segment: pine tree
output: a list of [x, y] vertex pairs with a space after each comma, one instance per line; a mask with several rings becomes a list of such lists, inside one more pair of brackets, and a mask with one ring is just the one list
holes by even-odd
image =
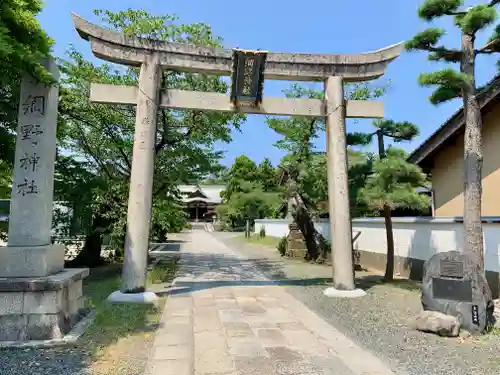
[[417, 35], [405, 44], [409, 51], [420, 50], [429, 52], [429, 61], [442, 61], [461, 64], [459, 72], [451, 68], [431, 73], [424, 73], [419, 76], [419, 83], [423, 86], [438, 86], [429, 99], [435, 105], [456, 98], [462, 97], [465, 122], [464, 151], [464, 241], [465, 247], [464, 251], [474, 256], [484, 270], [483, 237], [481, 219], [482, 172], [483, 157], [482, 122], [480, 108], [476, 96], [475, 67], [477, 55], [500, 52], [500, 25], [497, 25], [489, 41], [480, 48], [476, 48], [475, 43], [477, 33], [494, 23], [497, 17], [496, 7], [500, 0], [492, 0], [486, 3], [463, 9], [463, 0], [426, 0], [419, 8], [418, 13], [419, 17], [427, 22], [443, 16], [452, 16], [456, 25], [461, 31], [461, 49], [448, 48], [438, 43], [441, 37], [445, 34], [445, 30], [439, 28], [431, 27]]
[[350, 144], [367, 145], [376, 137], [378, 148], [378, 158], [374, 161], [371, 174], [365, 182], [365, 186], [358, 191], [358, 201], [367, 205], [372, 208], [383, 212], [386, 230], [387, 250], [387, 259], [384, 279], [388, 281], [393, 280], [394, 270], [394, 242], [392, 225], [391, 210], [398, 208], [414, 208], [418, 209], [426, 207], [429, 203], [427, 198], [417, 193], [416, 188], [425, 185], [426, 177], [419, 167], [407, 162], [405, 153], [401, 150], [391, 147], [387, 151], [384, 144], [384, 137], [390, 137], [394, 142], [411, 141], [418, 133], [418, 127], [408, 122], [395, 122], [390, 119], [374, 120], [373, 124], [376, 130], [370, 134], [360, 133], [352, 133], [348, 134]]

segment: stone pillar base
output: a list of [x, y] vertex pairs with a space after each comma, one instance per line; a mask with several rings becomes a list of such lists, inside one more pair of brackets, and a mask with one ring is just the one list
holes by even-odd
[[66, 269], [53, 275], [44, 277], [0, 278], [0, 341], [21, 341], [62, 339], [85, 313], [82, 286], [82, 281], [89, 273], [88, 269]]
[[45, 277], [59, 272], [64, 269], [64, 262], [65, 246], [61, 244], [52, 244], [43, 246], [27, 246], [23, 247], [9, 246], [0, 248], [0, 278], [22, 278]]
[[153, 292], [131, 293], [124, 293], [120, 291], [114, 291], [109, 297], [108, 295], [107, 301], [111, 303], [116, 303], [118, 304], [123, 303], [142, 304], [151, 305], [158, 308], [159, 303], [159, 299], [157, 295]]

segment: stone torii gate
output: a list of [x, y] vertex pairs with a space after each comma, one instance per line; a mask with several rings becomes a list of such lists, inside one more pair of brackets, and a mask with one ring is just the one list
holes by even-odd
[[[383, 103], [378, 101], [367, 101], [345, 100], [343, 83], [366, 81], [381, 77], [390, 62], [398, 57], [403, 47], [401, 43], [377, 51], [350, 55], [252, 52], [173, 43], [129, 36], [94, 25], [74, 14], [72, 20], [80, 36], [89, 42], [95, 56], [107, 61], [140, 68], [139, 87], [91, 84], [90, 100], [97, 103], [137, 105], [136, 122], [129, 196], [122, 291], [114, 294], [112, 300], [121, 301], [145, 300], [155, 297], [145, 292], [147, 258], [151, 211], [157, 107], [197, 110], [207, 110], [274, 115], [325, 117], [327, 132], [328, 184], [330, 223], [332, 237], [333, 287], [326, 290], [324, 295], [337, 296], [362, 296], [363, 292], [355, 289], [352, 259], [351, 224], [348, 193], [346, 135], [345, 118], [383, 118]], [[162, 69], [233, 77], [233, 91], [231, 96], [222, 93], [188, 91], [169, 89], [160, 94], [160, 82]], [[325, 100], [311, 99], [269, 98], [262, 99], [263, 79], [299, 81], [324, 81]]]

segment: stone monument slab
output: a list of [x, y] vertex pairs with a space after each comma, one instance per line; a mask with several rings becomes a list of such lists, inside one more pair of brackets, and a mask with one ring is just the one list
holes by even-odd
[[64, 269], [64, 264], [65, 246], [61, 244], [52, 244], [45, 246], [31, 246], [19, 247], [9, 246], [1, 249], [0, 254], [0, 278], [5, 277], [12, 277], [16, 278], [25, 277], [41, 277], [51, 275]]
[[472, 257], [457, 251], [451, 251], [443, 253], [437, 253], [424, 263], [421, 301], [424, 310], [438, 312], [457, 317], [461, 327], [473, 333], [482, 333], [493, 318], [493, 305], [491, 292], [484, 273]]

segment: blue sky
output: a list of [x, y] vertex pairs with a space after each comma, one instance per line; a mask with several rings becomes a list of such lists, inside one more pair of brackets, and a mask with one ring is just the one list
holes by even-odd
[[[416, 33], [425, 29], [426, 24], [418, 19], [416, 11], [421, 1], [387, 0], [383, 1], [353, 0], [349, 1], [333, 0], [302, 1], [290, 0], [254, 0], [248, 3], [225, 0], [172, 0], [168, 1], [148, 0], [109, 0], [105, 1], [89, 0], [80, 1], [60, 0], [46, 0], [46, 4], [39, 18], [42, 26], [56, 42], [54, 53], [58, 56], [63, 56], [71, 43], [91, 59], [89, 44], [79, 38], [71, 22], [70, 12], [74, 12], [91, 21], [97, 22], [92, 9], [106, 9], [117, 11], [129, 8], [146, 10], [154, 14], [176, 13], [182, 23], [204, 22], [211, 25], [215, 34], [223, 37], [226, 48], [258, 49], [279, 52], [340, 53], [357, 53], [375, 50], [410, 38]], [[420, 127], [421, 133], [418, 138], [403, 147], [410, 152], [436, 130], [461, 104], [458, 100], [435, 107], [427, 101], [432, 90], [417, 86], [418, 73], [436, 70], [441, 65], [427, 61], [426, 54], [422, 53], [405, 53], [390, 65], [384, 79], [392, 82], [388, 92], [384, 97], [386, 117], [399, 121], [411, 121]], [[279, 138], [266, 124], [263, 116], [251, 115], [240, 132], [234, 132], [232, 144], [220, 144], [217, 148], [226, 151], [225, 164], [230, 165], [236, 156], [244, 154], [257, 162], [268, 156], [276, 165], [284, 153], [272, 146]], [[478, 85], [485, 84], [496, 72], [496, 58], [492, 56], [480, 56], [478, 61], [477, 76]], [[435, 24], [449, 31], [443, 41], [447, 46], [459, 46], [460, 38], [458, 31], [449, 19]], [[265, 96], [279, 96], [284, 88], [289, 86], [291, 82], [265, 81]], [[362, 131], [371, 128], [369, 119], [355, 122], [348, 122], [348, 130]], [[325, 150], [325, 140], [322, 135], [315, 144], [318, 150]], [[479, 45], [489, 37], [489, 31], [477, 38]], [[475, 3], [467, 0], [465, 5], [471, 5]]]

